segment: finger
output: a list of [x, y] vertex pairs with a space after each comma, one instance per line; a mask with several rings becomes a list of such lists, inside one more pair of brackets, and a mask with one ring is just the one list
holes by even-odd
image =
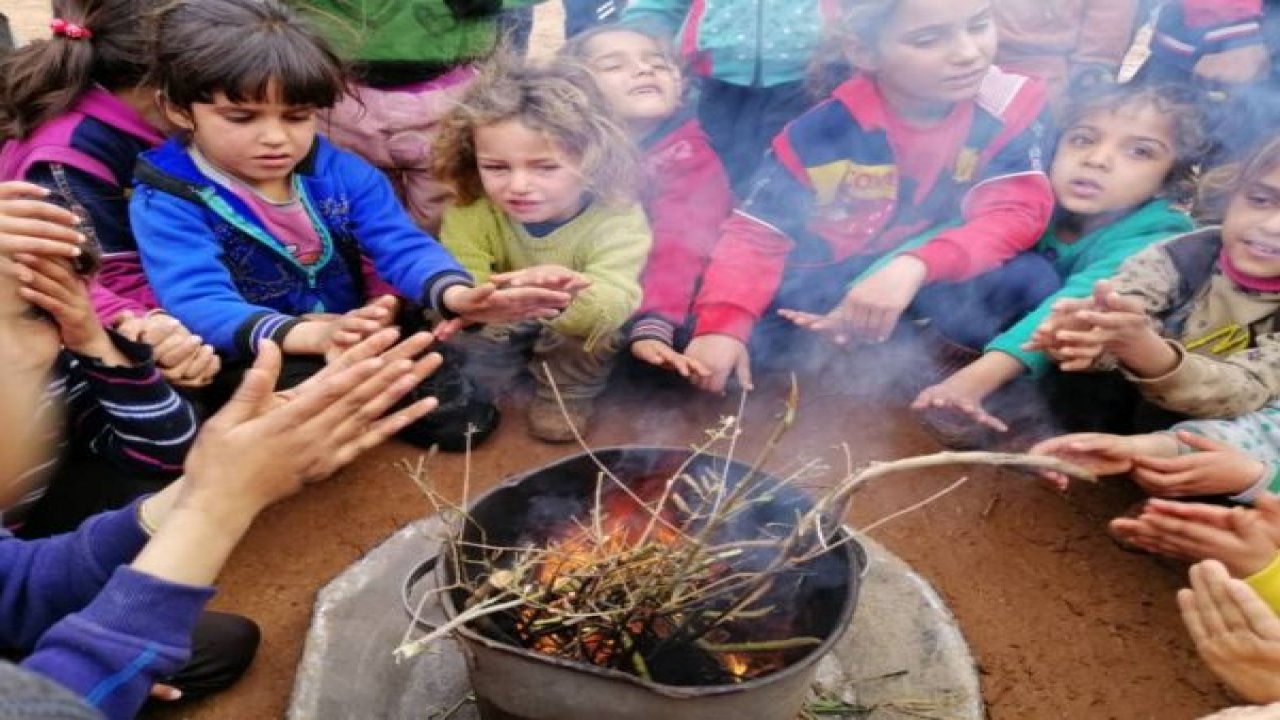
[[235, 426], [255, 418], [261, 413], [264, 406], [270, 399], [279, 375], [282, 361], [280, 348], [273, 341], [263, 341], [259, 346], [258, 354], [251, 368], [245, 373], [239, 386], [222, 409], [211, 418], [209, 422]]
[[1230, 577], [1222, 564], [1215, 560], [1207, 560], [1192, 567], [1189, 573], [1195, 598], [1196, 611], [1202, 625], [1205, 639], [1219, 638], [1226, 634], [1226, 624], [1217, 605], [1214, 594], [1210, 589], [1214, 584]]
[[181, 699], [183, 695], [182, 691], [173, 686], [162, 683], [155, 683], [151, 688], [149, 694], [151, 698], [162, 701], [169, 702], [173, 702]]
[[303, 384], [318, 377], [323, 378], [327, 371], [337, 372], [355, 365], [363, 361], [379, 356], [394, 345], [399, 336], [399, 330], [393, 327], [381, 330], [365, 338], [345, 351], [323, 369]]
[[1228, 632], [1247, 630], [1250, 626], [1249, 620], [1230, 590], [1230, 586], [1233, 580], [1225, 570], [1221, 573], [1210, 571], [1210, 580], [1207, 584], [1208, 590], [1218, 611], [1222, 623]]
[[403, 359], [386, 365], [383, 370], [370, 378], [343, 400], [354, 412], [349, 411], [339, 417], [335, 442], [346, 442], [340, 438], [355, 438], [384, 415], [392, 406], [408, 393], [412, 391], [440, 367], [442, 360], [440, 354], [433, 353], [416, 362]]
[[1272, 642], [1280, 641], [1280, 623], [1275, 612], [1246, 582], [1233, 579], [1226, 582], [1226, 589], [1234, 605], [1244, 618], [1244, 628], [1256, 635]]
[[1149, 493], [1169, 497], [1182, 497], [1194, 493], [1194, 489], [1185, 487], [1195, 476], [1187, 472], [1164, 473], [1135, 466], [1131, 473], [1132, 480]]
[[158, 364], [166, 366], [171, 366], [179, 364], [199, 352], [203, 342], [199, 336], [176, 333], [170, 335], [157, 344], [152, 344], [152, 354]]
[[461, 318], [452, 318], [438, 324], [432, 331], [432, 333], [438, 341], [447, 341], [454, 337], [457, 333], [464, 329], [469, 323]]
[[1199, 610], [1199, 604], [1197, 595], [1192, 589], [1182, 588], [1177, 593], [1177, 602], [1183, 622], [1194, 644], [1199, 647], [1205, 644], [1209, 639], [1209, 634]]
[[0, 183], [0, 200], [9, 200], [27, 198], [41, 199], [47, 197], [51, 191], [40, 185], [22, 180], [7, 180]]
[[438, 400], [433, 397], [428, 397], [414, 403], [408, 407], [379, 420], [369, 426], [367, 430], [344, 444], [336, 453], [335, 467], [341, 467], [348, 464], [369, 450], [382, 444], [399, 432], [438, 407]]

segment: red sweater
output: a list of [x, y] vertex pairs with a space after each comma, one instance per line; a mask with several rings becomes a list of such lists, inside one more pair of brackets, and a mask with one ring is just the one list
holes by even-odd
[[650, 185], [644, 205], [653, 234], [653, 247], [642, 279], [643, 297], [630, 340], [657, 339], [674, 346], [674, 331], [687, 323], [698, 283], [711, 257], [722, 223], [732, 210], [733, 198], [725, 172], [697, 118], [692, 116], [673, 122], [673, 129], [659, 135], [645, 146], [646, 171]]
[[1045, 95], [1043, 83], [992, 69], [975, 101], [958, 104], [949, 116], [925, 133], [909, 130], [891, 114], [872, 78], [860, 75], [838, 88], [831, 97], [792, 123], [773, 141], [773, 150], [753, 182], [753, 194], [726, 223], [695, 304], [696, 334], [727, 334], [747, 341], [752, 327], [772, 301], [788, 268], [839, 263], [854, 255], [882, 256], [927, 229], [961, 219], [963, 224], [941, 232], [911, 253], [927, 266], [926, 282], [962, 281], [990, 271], [1035, 244], [1047, 226], [1055, 202], [1041, 163], [1048, 140], [1042, 132]]

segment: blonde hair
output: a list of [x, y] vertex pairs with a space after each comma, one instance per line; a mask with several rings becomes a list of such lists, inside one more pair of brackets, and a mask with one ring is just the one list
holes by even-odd
[[1280, 166], [1280, 135], [1258, 146], [1247, 155], [1247, 159], [1219, 167], [1205, 173], [1199, 184], [1194, 213], [1201, 222], [1221, 222], [1232, 197]]
[[615, 204], [628, 204], [636, 200], [642, 171], [638, 152], [629, 136], [616, 119], [587, 69], [570, 58], [559, 58], [543, 66], [505, 56], [487, 62], [458, 105], [444, 120], [432, 152], [432, 168], [437, 178], [455, 186], [460, 204], [467, 205], [485, 196], [476, 159], [474, 136], [476, 129], [515, 119], [535, 132], [542, 133], [580, 164], [587, 191], [598, 201]]
[[826, 23], [822, 39], [809, 65], [806, 80], [806, 87], [815, 98], [825, 96], [850, 77], [857, 69], [853, 62], [853, 49], [858, 48], [868, 51], [875, 49], [880, 31], [892, 18], [903, 0], [835, 0], [836, 21]]

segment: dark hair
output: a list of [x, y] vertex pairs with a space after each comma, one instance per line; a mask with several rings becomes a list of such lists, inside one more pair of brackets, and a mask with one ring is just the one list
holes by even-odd
[[1188, 85], [1169, 83], [1132, 83], [1111, 85], [1100, 84], [1074, 89], [1063, 110], [1060, 126], [1065, 130], [1082, 121], [1086, 116], [1099, 111], [1115, 112], [1125, 108], [1151, 107], [1170, 118], [1172, 125], [1174, 163], [1163, 183], [1162, 195], [1175, 202], [1186, 202], [1191, 200], [1195, 192], [1197, 170], [1212, 147], [1200, 92]]
[[634, 202], [642, 166], [637, 151], [584, 65], [564, 56], [541, 66], [509, 56], [499, 55], [485, 63], [478, 78], [470, 85], [458, 106], [443, 121], [432, 151], [432, 168], [436, 177], [457, 189], [460, 204], [467, 205], [485, 196], [477, 165], [474, 134], [477, 129], [513, 119], [544, 135], [580, 163], [588, 191], [604, 202], [625, 203]]
[[54, 0], [52, 7], [54, 17], [87, 28], [93, 36], [78, 39], [56, 34], [49, 38], [38, 40], [0, 56], [0, 140], [26, 137], [41, 125], [68, 111], [80, 96], [96, 83], [111, 91], [130, 88], [141, 84], [147, 72], [148, 64], [144, 15], [151, 3], [146, 0]]
[[210, 103], [219, 92], [232, 102], [265, 101], [273, 84], [285, 104], [321, 108], [333, 107], [347, 89], [344, 66], [327, 43], [279, 0], [176, 0], [158, 12], [154, 25], [154, 65], [149, 81], [161, 90], [169, 104], [185, 112], [197, 103]]

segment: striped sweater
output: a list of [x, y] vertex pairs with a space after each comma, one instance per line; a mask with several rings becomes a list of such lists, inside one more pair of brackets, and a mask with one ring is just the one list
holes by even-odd
[[62, 414], [61, 432], [51, 441], [57, 445], [46, 461], [24, 473], [20, 484], [29, 490], [17, 504], [3, 512], [3, 525], [10, 527], [20, 524], [27, 511], [45, 494], [58, 462], [74, 450], [85, 451], [122, 469], [142, 474], [161, 475], [180, 473], [185, 456], [194, 441], [198, 422], [193, 407], [172, 388], [154, 366], [149, 345], [131, 342], [109, 331], [117, 348], [134, 364], [126, 367], [114, 367], [64, 349], [56, 360], [40, 406], [38, 427], [47, 427], [50, 413]]

